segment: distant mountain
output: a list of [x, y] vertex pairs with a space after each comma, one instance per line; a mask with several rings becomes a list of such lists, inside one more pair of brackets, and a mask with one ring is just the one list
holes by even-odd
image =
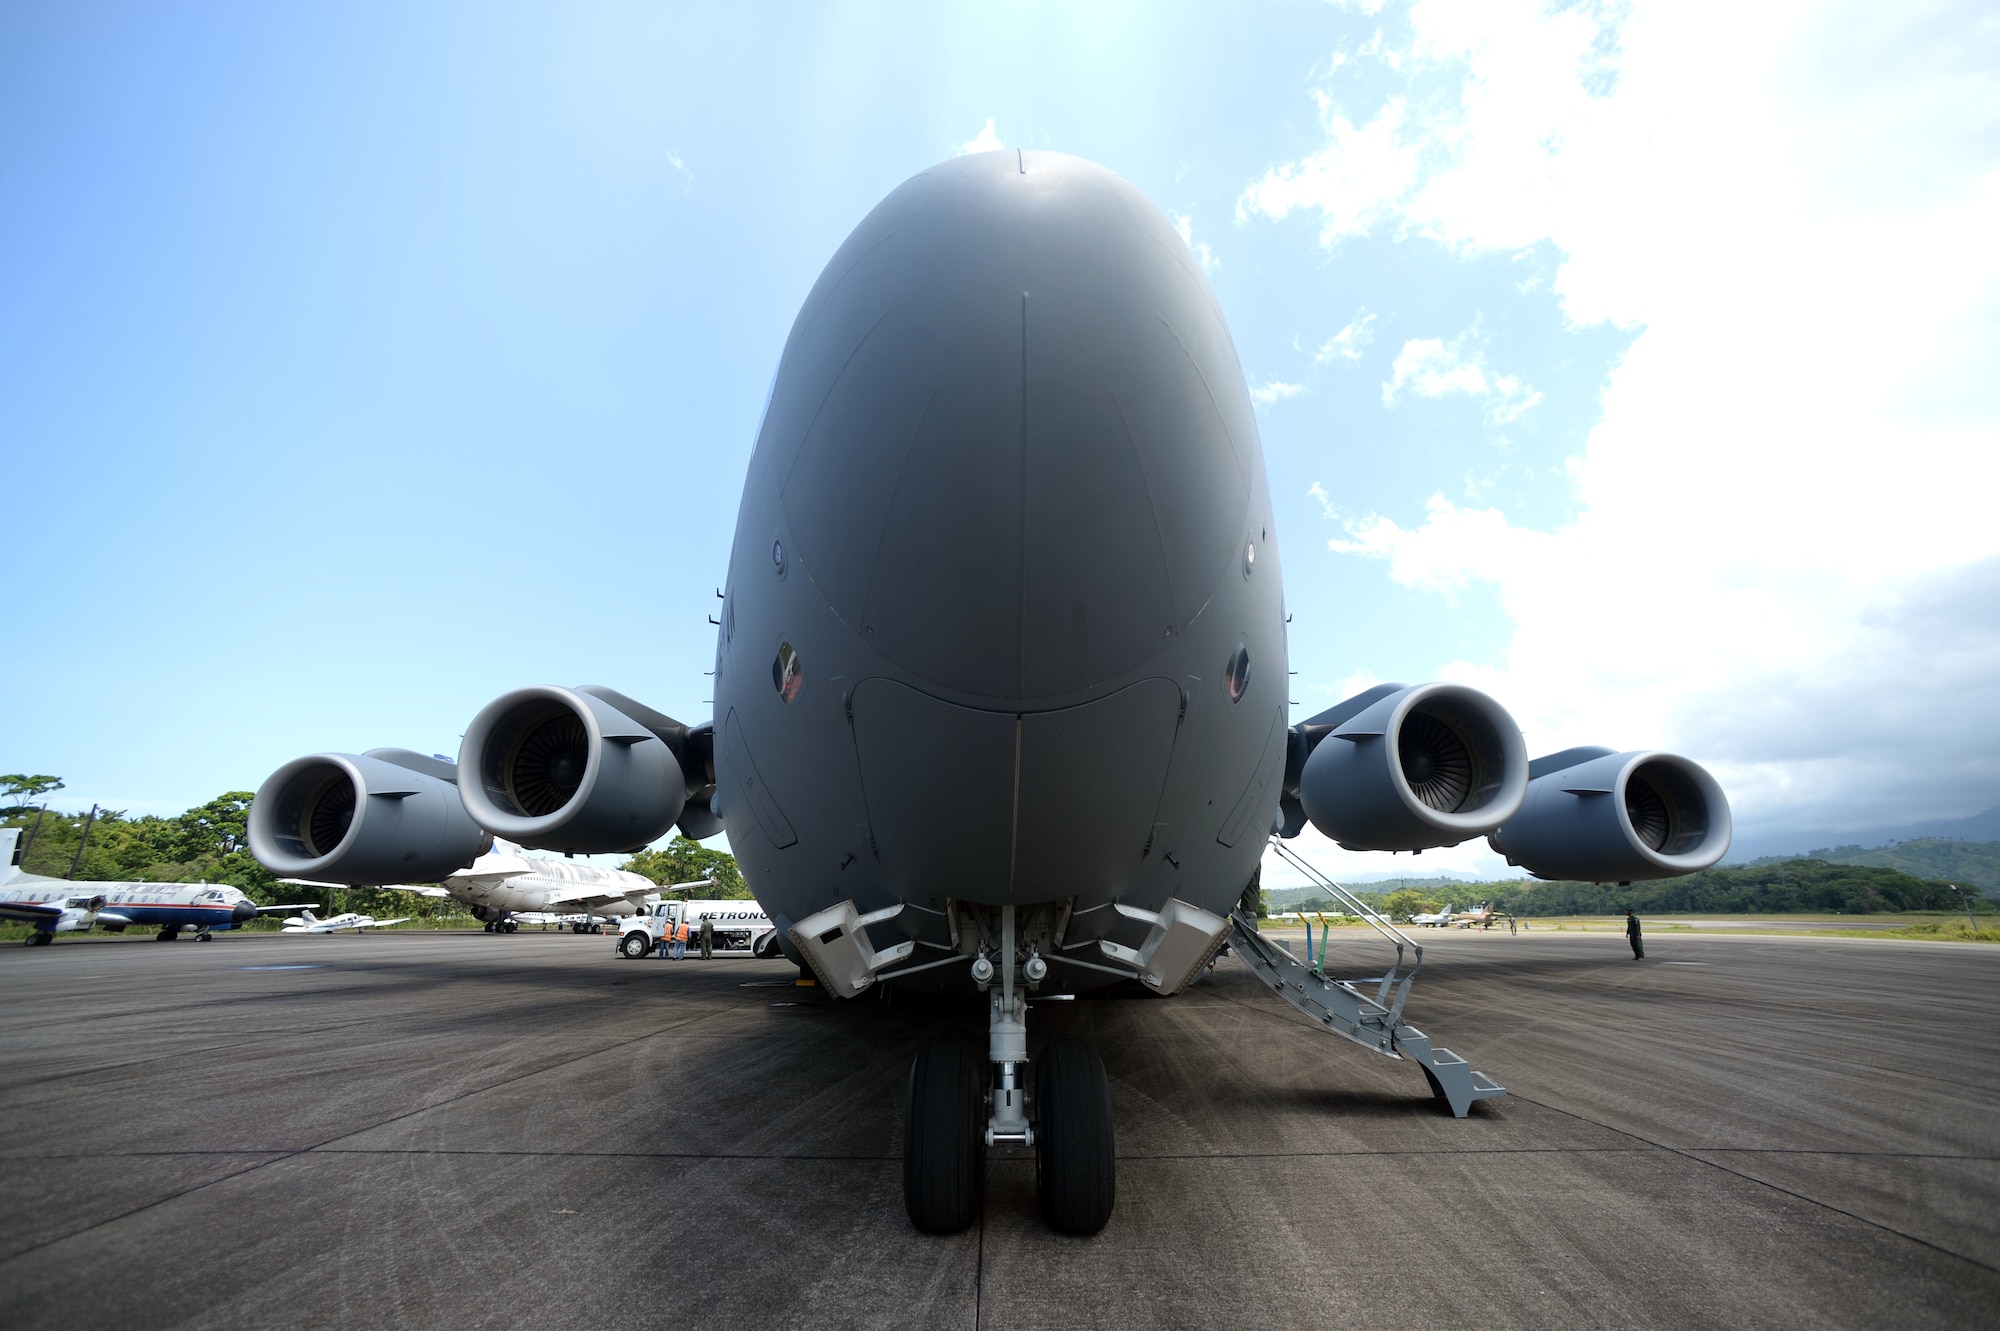
[[1869, 849], [1922, 840], [1960, 840], [1970, 842], [2000, 842], [2000, 805], [1965, 818], [1926, 821], [1874, 829], [1841, 828], [1739, 833], [1725, 862], [1742, 863], [1777, 857], [1818, 854], [1817, 848]]
[[1991, 894], [2000, 894], [2000, 841], [1974, 842], [1928, 837], [1875, 848], [1850, 845], [1811, 850], [1810, 858], [1839, 864], [1892, 868], [1917, 877], [1979, 887]]
[[[1526, 882], [1495, 885], [1494, 896], [1502, 912], [1539, 916], [1618, 914], [1628, 907], [1646, 913], [1754, 913], [1813, 912], [1863, 914], [1890, 911], [1957, 911], [1965, 905], [1962, 897], [1943, 882], [1925, 880], [1892, 868], [1856, 865], [1801, 858], [1718, 868], [1680, 878], [1620, 886], [1567, 882]], [[1990, 913], [1996, 907], [1976, 893], [1971, 897], [1975, 908]]]

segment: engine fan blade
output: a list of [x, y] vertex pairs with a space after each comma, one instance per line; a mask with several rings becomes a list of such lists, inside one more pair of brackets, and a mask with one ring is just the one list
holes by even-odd
[[574, 795], [583, 778], [588, 760], [588, 736], [581, 719], [566, 711], [541, 723], [524, 735], [509, 766], [509, 789], [521, 812], [531, 817], [542, 817], [561, 809]]
[[1447, 813], [1459, 810], [1473, 788], [1474, 765], [1471, 751], [1456, 729], [1437, 716], [1414, 710], [1402, 723], [1398, 743], [1398, 759], [1413, 794], [1428, 807]]

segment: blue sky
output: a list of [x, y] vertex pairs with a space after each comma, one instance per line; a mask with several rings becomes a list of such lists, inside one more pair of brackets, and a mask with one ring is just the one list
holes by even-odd
[[[13, 573], [0, 768], [63, 774], [74, 802], [168, 812], [259, 779], [298, 752], [392, 744], [447, 753], [483, 701], [522, 682], [605, 682], [682, 717], [704, 716], [714, 602], [760, 401], [797, 305], [845, 233], [895, 184], [970, 143], [1057, 148], [1111, 165], [1174, 217], [1209, 271], [1256, 394], [1284, 549], [1301, 715], [1375, 679], [1459, 678], [1492, 689], [1541, 749], [1576, 742], [1673, 746], [1716, 766], [1746, 828], [1877, 826], [2000, 803], [1995, 487], [2000, 330], [2000, 35], [1976, 6], [1768, 8], [1431, 3], [1096, 6], [8, 6], [0, 30], [0, 424]], [[1439, 865], [1491, 870], [1472, 847]]]

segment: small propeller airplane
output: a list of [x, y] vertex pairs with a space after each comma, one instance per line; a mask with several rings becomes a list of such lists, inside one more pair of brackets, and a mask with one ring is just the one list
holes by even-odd
[[385, 920], [378, 920], [366, 914], [344, 913], [321, 920], [309, 909], [304, 909], [300, 915], [286, 918], [281, 931], [285, 933], [326, 933], [351, 929], [383, 928], [406, 921], [409, 917]]

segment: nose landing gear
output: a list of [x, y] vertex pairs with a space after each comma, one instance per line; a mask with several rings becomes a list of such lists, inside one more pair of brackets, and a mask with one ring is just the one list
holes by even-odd
[[905, 1130], [904, 1181], [906, 1209], [914, 1226], [925, 1233], [948, 1234], [963, 1231], [976, 1219], [982, 1202], [986, 1147], [1003, 1144], [1034, 1147], [1039, 1201], [1047, 1223], [1060, 1233], [1089, 1236], [1105, 1228], [1116, 1201], [1116, 1151], [1108, 1081], [1101, 1059], [1085, 1041], [1051, 1041], [1038, 1060], [1034, 1105], [1039, 1117], [1028, 1119], [1024, 1077], [1027, 1068], [1026, 1001], [1016, 988], [1016, 976], [1038, 983], [1048, 968], [1032, 947], [1017, 956], [1013, 906], [1001, 907], [1001, 944], [996, 954], [982, 954], [972, 973], [984, 984], [1001, 981], [989, 1004], [989, 1052], [985, 1068], [970, 1048], [956, 1043], [928, 1043], [919, 1052], [910, 1074]]

